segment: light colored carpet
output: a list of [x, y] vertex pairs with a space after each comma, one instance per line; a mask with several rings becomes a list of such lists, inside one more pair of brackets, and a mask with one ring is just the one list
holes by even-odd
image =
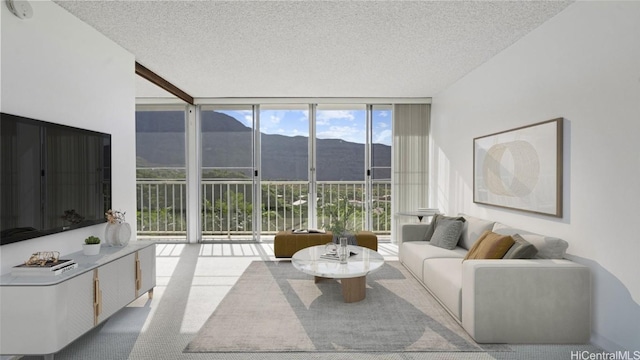
[[314, 284], [313, 277], [296, 270], [289, 261], [253, 261], [186, 348], [185, 352], [402, 352], [428, 351], [467, 352], [511, 351], [509, 346], [497, 344], [476, 344], [461, 327], [409, 273], [402, 265], [395, 261], [388, 262], [379, 270], [367, 276], [367, 294], [363, 301], [355, 303], [345, 303], [342, 298], [340, 282], [331, 279]]

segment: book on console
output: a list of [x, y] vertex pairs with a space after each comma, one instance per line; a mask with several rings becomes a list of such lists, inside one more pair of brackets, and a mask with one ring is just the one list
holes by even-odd
[[27, 275], [38, 276], [59, 275], [67, 271], [69, 271], [78, 267], [78, 265], [75, 261], [71, 260], [60, 260], [56, 263], [48, 262], [42, 266], [37, 266], [22, 264], [12, 267], [12, 275], [17, 276], [23, 276]]
[[72, 263], [60, 268], [46, 272], [35, 271], [30, 271], [22, 269], [15, 269], [11, 272], [13, 276], [53, 276], [60, 275], [67, 272], [78, 268], [78, 263]]

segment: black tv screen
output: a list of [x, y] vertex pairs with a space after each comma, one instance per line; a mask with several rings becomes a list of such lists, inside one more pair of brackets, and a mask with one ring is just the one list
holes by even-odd
[[1, 119], [0, 134], [0, 228], [2, 245], [105, 222], [105, 212], [111, 208], [111, 135], [23, 117], [0, 112]]

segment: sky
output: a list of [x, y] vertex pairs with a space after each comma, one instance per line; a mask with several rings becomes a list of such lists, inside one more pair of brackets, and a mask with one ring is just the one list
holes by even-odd
[[[343, 139], [350, 142], [365, 143], [366, 137], [366, 111], [362, 110], [318, 110], [316, 117], [316, 132], [317, 138], [326, 139]], [[288, 136], [303, 136], [308, 137], [309, 133], [308, 124], [308, 110], [262, 110], [260, 114], [261, 132], [268, 134], [276, 134]], [[372, 118], [373, 122], [373, 143], [391, 145], [392, 135], [391, 110], [374, 110]], [[235, 118], [247, 126], [251, 127], [252, 115], [250, 110], [244, 111], [227, 110], [223, 111], [217, 110]]]

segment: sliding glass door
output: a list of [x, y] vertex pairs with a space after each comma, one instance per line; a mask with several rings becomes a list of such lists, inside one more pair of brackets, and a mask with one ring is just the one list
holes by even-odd
[[254, 131], [256, 120], [252, 106], [217, 106], [215, 107], [202, 107], [200, 114], [201, 174], [201, 227], [203, 240], [212, 240], [229, 239], [233, 236], [238, 239], [253, 239], [254, 209], [253, 203], [254, 193], [253, 189], [254, 165]]
[[366, 163], [367, 135], [367, 114], [365, 105], [318, 105], [316, 109], [315, 124], [316, 171], [317, 191], [318, 202], [317, 207], [317, 215], [318, 227], [336, 230], [336, 226], [345, 227], [349, 231], [356, 231], [366, 229], [367, 203], [365, 185], [367, 168]]
[[261, 105], [260, 110], [260, 150], [258, 155], [260, 159], [260, 185], [262, 210], [261, 214], [262, 234], [273, 234], [279, 231], [291, 229], [309, 228], [309, 206], [315, 202], [309, 196], [309, 107], [304, 105]]

